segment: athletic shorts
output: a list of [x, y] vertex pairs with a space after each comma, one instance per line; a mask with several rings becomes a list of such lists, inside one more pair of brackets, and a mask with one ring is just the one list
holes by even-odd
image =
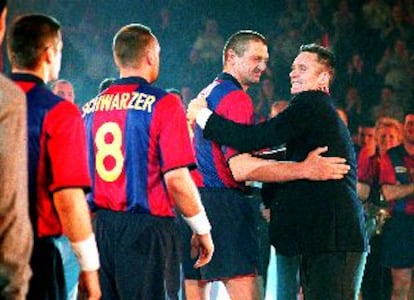
[[248, 197], [238, 190], [226, 189], [201, 188], [200, 190], [201, 198], [212, 227], [211, 233], [215, 248], [212, 260], [204, 267], [196, 269], [193, 266], [197, 259], [191, 259], [190, 254], [190, 240], [192, 233], [187, 224], [183, 220], [181, 228], [182, 236], [183, 269], [185, 279], [202, 280], [212, 281], [246, 275], [257, 275], [259, 258], [258, 231], [258, 226], [256, 216], [258, 207], [254, 199]]
[[401, 213], [393, 213], [391, 217], [386, 222], [383, 228], [382, 263], [385, 267], [394, 268], [412, 268], [414, 265], [414, 216]]
[[30, 283], [29, 290], [27, 297], [28, 300], [50, 299], [59, 300], [67, 300], [67, 294], [64, 276], [63, 265], [61, 255], [59, 250], [54, 243], [54, 238], [50, 237], [51, 238], [35, 238], [34, 243], [30, 265], [33, 273]]
[[101, 266], [99, 274], [103, 300], [124, 299], [178, 299], [178, 293], [180, 286], [180, 261], [178, 224], [176, 218], [164, 218], [147, 215], [122, 212], [116, 212], [108, 210], [98, 210], [93, 221], [100, 257]]

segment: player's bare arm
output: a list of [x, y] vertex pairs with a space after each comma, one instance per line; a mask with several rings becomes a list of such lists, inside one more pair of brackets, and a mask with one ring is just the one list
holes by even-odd
[[63, 231], [71, 242], [75, 253], [76, 253], [81, 267], [81, 273], [79, 279], [79, 291], [89, 299], [100, 299], [101, 295], [98, 272], [99, 266], [99, 259], [95, 239], [93, 234], [89, 211], [83, 190], [80, 188], [68, 188], [57, 191], [53, 195], [53, 200], [63, 228]]
[[211, 260], [214, 250], [214, 246], [210, 232], [210, 225], [204, 211], [197, 188], [194, 183], [187, 168], [179, 168], [167, 172], [164, 176], [168, 190], [175, 202], [176, 206], [195, 233], [192, 238], [191, 243], [191, 251], [193, 258], [199, 256], [194, 266], [196, 268], [206, 265]]

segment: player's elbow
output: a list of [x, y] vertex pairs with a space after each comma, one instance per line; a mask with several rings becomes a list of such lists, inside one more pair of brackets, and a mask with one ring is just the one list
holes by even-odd
[[167, 172], [164, 176], [165, 181], [167, 188], [170, 193], [174, 195], [175, 194], [180, 193], [185, 185], [188, 181], [192, 179], [187, 168], [179, 168]]
[[235, 181], [240, 182], [242, 182], [248, 180], [248, 175], [245, 171], [245, 169], [241, 167], [238, 161], [234, 159], [230, 159], [229, 163], [229, 167], [231, 171], [233, 177]]

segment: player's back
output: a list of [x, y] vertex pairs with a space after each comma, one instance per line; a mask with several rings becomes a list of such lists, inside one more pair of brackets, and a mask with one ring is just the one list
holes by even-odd
[[83, 106], [83, 113], [86, 126], [89, 157], [89, 167], [93, 182], [92, 193], [88, 201], [93, 209], [102, 208], [117, 211], [127, 211], [162, 216], [173, 216], [172, 203], [165, 188], [162, 176], [164, 172], [177, 163], [173, 161], [179, 159], [180, 154], [179, 149], [174, 150], [174, 139], [181, 140], [173, 134], [188, 134], [188, 130], [183, 133], [179, 130], [175, 131], [174, 126], [185, 121], [182, 105], [171, 95], [160, 89], [153, 87], [142, 78], [136, 77], [118, 79], [106, 90]]

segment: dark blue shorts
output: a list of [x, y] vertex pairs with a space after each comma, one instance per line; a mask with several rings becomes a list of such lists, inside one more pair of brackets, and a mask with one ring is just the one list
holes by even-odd
[[178, 224], [176, 218], [161, 218], [147, 215], [98, 210], [94, 219], [94, 228], [100, 255], [101, 266], [100, 273], [100, 281], [103, 300], [126, 299], [166, 299], [166, 295], [171, 299], [177, 299], [180, 286], [180, 261]]
[[253, 274], [257, 274], [258, 268], [259, 249], [258, 240], [258, 223], [256, 218], [258, 206], [255, 199], [247, 197], [241, 192], [237, 190], [204, 188], [200, 190], [201, 198], [212, 227], [212, 236], [215, 247], [215, 251], [211, 262], [205, 266], [199, 269], [194, 269], [193, 266], [196, 260], [190, 258], [190, 240], [192, 233], [188, 226], [182, 221], [183, 268], [185, 279], [204, 280], [220, 280], [237, 276]]
[[414, 265], [414, 216], [400, 213], [394, 213], [386, 222], [383, 227], [382, 262], [383, 265], [390, 268], [412, 268]]

